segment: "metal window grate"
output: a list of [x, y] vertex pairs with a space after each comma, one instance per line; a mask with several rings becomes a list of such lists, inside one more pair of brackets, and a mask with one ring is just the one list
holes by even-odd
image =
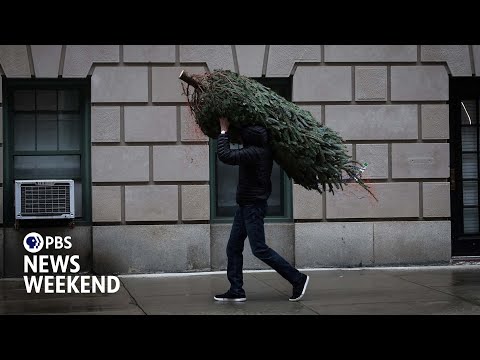
[[39, 185], [21, 184], [21, 214], [24, 216], [32, 215], [39, 216], [49, 216], [70, 213], [70, 184]]

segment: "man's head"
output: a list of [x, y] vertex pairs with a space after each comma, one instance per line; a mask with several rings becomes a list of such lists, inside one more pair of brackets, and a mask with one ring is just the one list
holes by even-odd
[[245, 127], [240, 130], [240, 134], [242, 141], [243, 145], [251, 145], [261, 147], [265, 147], [268, 143], [268, 132], [264, 127], [257, 125], [254, 126], [249, 126]]

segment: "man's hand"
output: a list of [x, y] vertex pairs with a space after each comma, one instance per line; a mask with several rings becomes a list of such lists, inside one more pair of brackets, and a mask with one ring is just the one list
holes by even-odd
[[220, 117], [219, 119], [221, 131], [223, 131], [227, 132], [229, 127], [229, 122], [227, 118], [225, 117]]

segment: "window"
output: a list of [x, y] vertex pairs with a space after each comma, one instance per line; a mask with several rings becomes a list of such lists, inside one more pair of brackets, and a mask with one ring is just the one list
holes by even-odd
[[14, 224], [14, 184], [15, 180], [52, 179], [74, 179], [76, 222], [91, 222], [90, 199], [90, 109], [90, 79], [77, 80], [61, 79], [50, 80], [36, 79], [11, 79], [3, 78], [4, 108], [4, 149], [6, 153], [4, 157], [4, 222], [8, 225]]
[[[210, 139], [211, 189], [211, 219], [216, 222], [231, 221], [237, 205], [235, 197], [238, 180], [238, 166], [227, 165], [221, 162], [216, 155], [217, 144], [216, 140]], [[272, 181], [272, 193], [268, 201], [268, 208], [266, 221], [292, 221], [291, 181], [285, 173], [276, 162], [274, 162], [271, 179]], [[278, 94], [290, 101], [291, 99], [291, 78], [254, 78], [259, 82], [270, 88]], [[231, 144], [231, 148], [239, 148], [239, 145], [235, 145]]]

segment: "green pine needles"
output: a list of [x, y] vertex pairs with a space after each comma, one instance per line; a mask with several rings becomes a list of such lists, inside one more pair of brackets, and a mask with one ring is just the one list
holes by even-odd
[[179, 76], [187, 85], [182, 84], [188, 103], [196, 121], [203, 133], [211, 138], [216, 138], [220, 132], [219, 117], [227, 117], [230, 123], [229, 133], [232, 142], [239, 142], [239, 128], [249, 125], [262, 125], [268, 130], [270, 137], [270, 144], [273, 151], [274, 159], [293, 181], [310, 190], [315, 189], [321, 193], [327, 191], [334, 193], [335, 189], [343, 189], [344, 184], [354, 181], [358, 183], [375, 198], [360, 176], [363, 170], [361, 163], [352, 160], [340, 135], [331, 129], [318, 123], [309, 112], [280, 96], [270, 89], [252, 79], [227, 70], [216, 70], [210, 73], [190, 75], [183, 71]]

